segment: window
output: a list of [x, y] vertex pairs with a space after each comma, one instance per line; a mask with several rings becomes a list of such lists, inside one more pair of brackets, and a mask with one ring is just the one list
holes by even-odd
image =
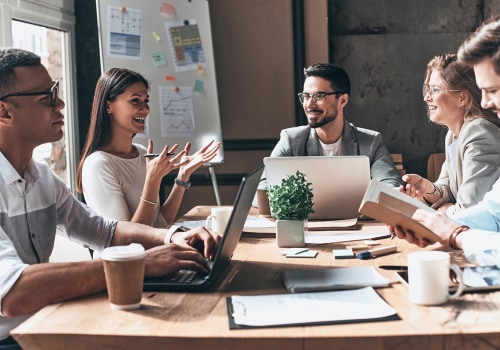
[[[33, 158], [45, 160], [55, 173], [76, 193], [74, 184], [78, 157], [78, 145], [75, 115], [76, 108], [74, 94], [75, 79], [73, 53], [71, 44], [74, 31], [73, 1], [46, 0], [37, 2], [26, 0], [18, 0], [15, 5], [9, 5], [9, 0], [0, 0], [0, 30], [6, 34], [0, 37], [0, 46], [21, 48], [34, 52], [39, 55], [53, 80], [60, 80], [59, 96], [66, 102], [66, 107], [62, 112], [65, 117], [64, 138], [57, 142], [41, 145], [34, 150]], [[44, 16], [40, 17], [41, 12]]]

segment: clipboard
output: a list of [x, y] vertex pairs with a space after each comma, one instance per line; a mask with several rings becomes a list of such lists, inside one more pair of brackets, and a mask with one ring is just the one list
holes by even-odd
[[[379, 306], [382, 306], [383, 312], [379, 316], [353, 317], [356, 313], [345, 312], [341, 317], [324, 318], [320, 317], [309, 317], [299, 310], [295, 314], [299, 317], [291, 323], [287, 316], [283, 316], [282, 322], [274, 320], [263, 314], [261, 319], [266, 320], [258, 324], [246, 324], [240, 323], [236, 320], [237, 312], [243, 312], [234, 309], [235, 303], [233, 297], [226, 298], [226, 302], [229, 325], [229, 329], [241, 329], [264, 328], [323, 325], [332, 324], [360, 323], [399, 320], [401, 319], [395, 310], [370, 287], [366, 287], [358, 290], [341, 291], [310, 293], [286, 294], [259, 296], [255, 296], [243, 297], [252, 299], [267, 298], [291, 298], [296, 297], [301, 295], [307, 299], [310, 295], [315, 299], [319, 298], [320, 302], [324, 301], [322, 294], [328, 298], [332, 293], [342, 293], [343, 298], [348, 293], [353, 293], [353, 297], [348, 297], [353, 300], [359, 300], [359, 303], [365, 302], [368, 299], [358, 299], [361, 294], [366, 296]], [[273, 310], [266, 310], [263, 306], [262, 311], [270, 314], [277, 315]], [[360, 309], [367, 307], [364, 305], [360, 305]], [[244, 305], [242, 305], [242, 310], [246, 310]], [[335, 311], [329, 314], [334, 315]], [[298, 305], [292, 302], [291, 304]]]

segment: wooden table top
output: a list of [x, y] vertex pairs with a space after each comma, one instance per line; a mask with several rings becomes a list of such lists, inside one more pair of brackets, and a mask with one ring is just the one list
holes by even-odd
[[[191, 349], [198, 347], [205, 349], [277, 350], [314, 349], [353, 349], [357, 348], [384, 349], [498, 349], [500, 344], [500, 292], [466, 294], [441, 306], [421, 306], [409, 303], [407, 287], [398, 282], [393, 271], [379, 270], [394, 283], [389, 287], [376, 290], [396, 310], [401, 319], [396, 321], [374, 322], [327, 325], [282, 327], [230, 330], [225, 299], [233, 294], [250, 295], [281, 293], [287, 292], [281, 282], [281, 271], [296, 268], [308, 268], [353, 266], [406, 265], [406, 256], [409, 251], [419, 249], [403, 241], [384, 239], [381, 244], [398, 244], [398, 252], [368, 260], [350, 259], [334, 260], [331, 249], [345, 247], [345, 244], [330, 244], [310, 246], [320, 252], [315, 259], [290, 259], [281, 255], [273, 234], [255, 236], [244, 233], [225, 276], [212, 291], [200, 293], [164, 293], [144, 292], [141, 308], [133, 311], [111, 310], [105, 292], [89, 297], [47, 306], [14, 330], [12, 334], [22, 347], [28, 349], [126, 349], [132, 348], [157, 349]], [[354, 232], [388, 232], [384, 223], [363, 222], [360, 229]], [[206, 207], [195, 207], [182, 219], [191, 220], [203, 219], [210, 209]], [[459, 263], [464, 263], [460, 253], [452, 252], [453, 259]], [[444, 249], [438, 245], [426, 249]]]

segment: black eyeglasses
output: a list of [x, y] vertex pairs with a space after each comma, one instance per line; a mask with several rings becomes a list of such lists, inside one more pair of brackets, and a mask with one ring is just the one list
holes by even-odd
[[37, 92], [15, 93], [8, 94], [0, 98], [1, 102], [2, 101], [9, 97], [24, 96], [48, 95], [50, 95], [50, 106], [53, 107], [55, 106], [57, 102], [59, 86], [58, 80], [54, 81], [54, 85], [49, 90]]
[[340, 95], [344, 94], [344, 92], [336, 91], [332, 92], [317, 92], [311, 95], [312, 94], [304, 93], [298, 93], [298, 97], [301, 103], [306, 103], [312, 98], [315, 103], [319, 104], [323, 103], [324, 99], [329, 95]]

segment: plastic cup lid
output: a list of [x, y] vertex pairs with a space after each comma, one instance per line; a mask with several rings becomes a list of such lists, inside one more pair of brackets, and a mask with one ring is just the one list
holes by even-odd
[[104, 249], [102, 255], [101, 253], [101, 258], [105, 260], [121, 261], [122, 260], [132, 260], [142, 258], [146, 255], [144, 247], [140, 244], [136, 243], [132, 243], [132, 244], [120, 246], [114, 246]]

